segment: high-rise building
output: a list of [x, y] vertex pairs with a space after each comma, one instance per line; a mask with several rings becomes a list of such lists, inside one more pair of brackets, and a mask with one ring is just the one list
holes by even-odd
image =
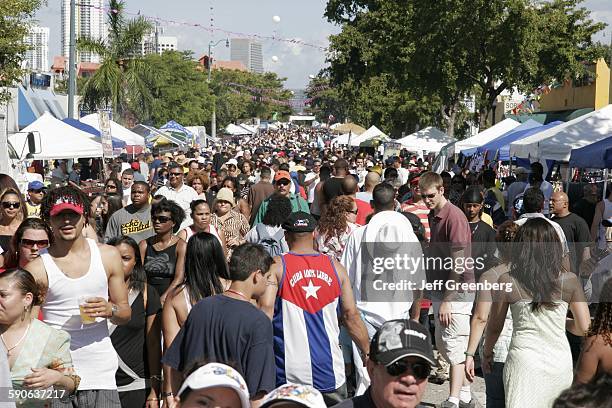
[[262, 45], [261, 43], [250, 39], [238, 38], [232, 38], [230, 45], [230, 61], [241, 61], [247, 68], [250, 72], [259, 73], [263, 73], [263, 58]]
[[49, 50], [49, 28], [45, 27], [33, 26], [26, 37], [25, 42], [29, 45], [30, 49], [26, 52], [25, 59], [29, 64], [28, 68], [33, 71], [46, 72], [50, 69], [48, 56]]
[[141, 47], [140, 54], [144, 56], [145, 55], [152, 54], [156, 52], [160, 55], [166, 51], [176, 51], [178, 47], [178, 42], [177, 37], [171, 36], [166, 36], [160, 35], [160, 31], [156, 28], [149, 33], [144, 36], [141, 43]]
[[[75, 21], [76, 27], [76, 38], [106, 39], [107, 31], [105, 20], [104, 0], [78, 0], [76, 7]], [[61, 40], [62, 50], [62, 56], [69, 57], [70, 50], [69, 47], [70, 23], [70, 0], [62, 0], [61, 17], [62, 36]], [[77, 62], [92, 62], [96, 63], [100, 62], [100, 56], [89, 52], [77, 52]]]

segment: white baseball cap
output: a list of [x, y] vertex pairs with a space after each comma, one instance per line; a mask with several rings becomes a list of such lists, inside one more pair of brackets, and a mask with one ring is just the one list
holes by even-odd
[[232, 165], [237, 166], [238, 164], [237, 160], [233, 158], [231, 159], [230, 159], [224, 164], [227, 166]]
[[325, 408], [326, 406], [321, 393], [311, 386], [295, 384], [285, 384], [268, 393], [262, 401], [261, 408], [273, 407], [276, 403], [291, 402], [298, 404], [305, 408]]
[[241, 402], [241, 408], [250, 408], [249, 394], [247, 386], [245, 381], [239, 372], [232, 368], [226, 365], [218, 363], [209, 363], [199, 368], [187, 377], [181, 386], [178, 392], [179, 397], [187, 388], [194, 390], [198, 390], [215, 387], [224, 387], [233, 389], [237, 394]]

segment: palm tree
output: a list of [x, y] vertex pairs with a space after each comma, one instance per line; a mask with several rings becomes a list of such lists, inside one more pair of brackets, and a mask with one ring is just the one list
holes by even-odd
[[147, 117], [151, 105], [152, 97], [147, 84], [148, 71], [144, 61], [138, 54], [143, 37], [153, 28], [152, 24], [143, 17], [139, 17], [126, 21], [124, 14], [125, 1], [120, 0], [110, 0], [108, 18], [109, 28], [107, 40], [87, 38], [79, 38], [77, 45], [78, 51], [85, 51], [100, 55], [102, 62], [99, 68], [85, 83], [81, 91], [83, 110], [92, 111], [101, 108], [111, 108], [116, 117], [126, 120], [135, 118], [142, 119]]

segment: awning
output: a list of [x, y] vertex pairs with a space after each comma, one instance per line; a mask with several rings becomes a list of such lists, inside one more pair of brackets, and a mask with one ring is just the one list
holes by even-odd
[[[101, 143], [101, 139], [100, 132], [96, 129], [86, 124], [75, 119], [70, 118], [66, 118], [61, 121], [75, 128], [91, 134], [97, 142]], [[117, 138], [111, 137], [112, 141], [112, 145], [113, 149], [121, 149], [127, 146], [125, 142]]]
[[569, 162], [570, 167], [581, 168], [612, 169], [612, 136], [578, 149], [572, 150]]

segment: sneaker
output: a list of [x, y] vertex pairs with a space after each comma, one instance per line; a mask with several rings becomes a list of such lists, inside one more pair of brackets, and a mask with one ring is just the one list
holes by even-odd
[[439, 406], [439, 408], [458, 408], [458, 406], [452, 402], [448, 401], [450, 400], [444, 400]]
[[474, 399], [472, 398], [468, 403], [461, 401], [459, 403], [459, 408], [474, 408], [476, 407], [476, 403]]

